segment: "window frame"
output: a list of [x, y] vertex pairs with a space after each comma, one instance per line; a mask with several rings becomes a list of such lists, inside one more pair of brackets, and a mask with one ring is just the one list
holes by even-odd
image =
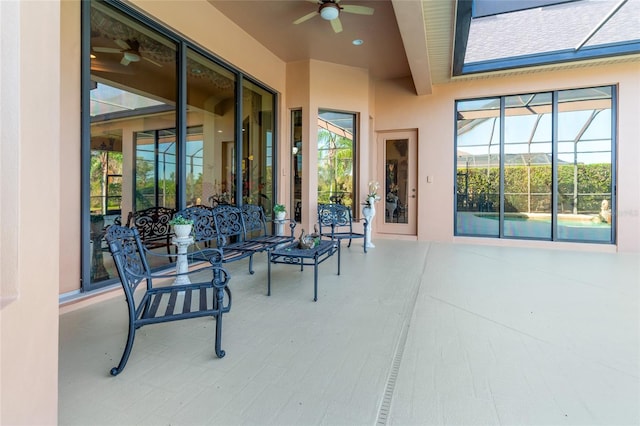
[[[80, 198], [81, 212], [80, 235], [80, 291], [85, 292], [107, 287], [118, 282], [118, 277], [96, 282], [91, 281], [91, 260], [90, 173], [91, 141], [90, 92], [92, 86], [90, 57], [91, 51], [91, 9], [94, 2], [108, 7], [134, 21], [148, 27], [177, 45], [176, 104], [176, 142], [177, 146], [176, 159], [176, 207], [183, 209], [186, 205], [186, 145], [188, 137], [187, 130], [187, 51], [192, 50], [225, 69], [235, 76], [235, 99], [242, 99], [244, 81], [254, 84], [272, 95], [273, 127], [271, 138], [273, 180], [271, 199], [277, 199], [279, 174], [274, 171], [279, 170], [278, 158], [279, 120], [278, 114], [279, 96], [278, 92], [184, 36], [173, 31], [167, 26], [121, 0], [89, 0], [80, 2], [80, 13], [81, 71], [80, 75], [81, 95], [81, 120], [80, 124], [81, 136], [81, 164], [80, 168], [81, 178]], [[242, 150], [242, 103], [236, 101], [234, 139], [237, 171], [241, 168]], [[242, 175], [236, 172], [236, 199], [242, 200]], [[123, 196], [129, 190], [123, 188]]]
[[[593, 244], [616, 244], [617, 236], [616, 211], [617, 167], [617, 99], [618, 85], [598, 85], [595, 86], [533, 92], [472, 98], [456, 99], [454, 103], [454, 165], [453, 169], [454, 185], [453, 213], [454, 231], [454, 237], [470, 237], [527, 240], [536, 240], [560, 242], [569, 242]], [[558, 187], [559, 141], [559, 94], [576, 90], [586, 90], [604, 88], [610, 91], [610, 148], [608, 152], [611, 160], [610, 165], [611, 175], [610, 231], [608, 240], [592, 239], [567, 238], [559, 236], [558, 216], [563, 213], [558, 212], [558, 205], [559, 191]], [[552, 96], [551, 127], [551, 152], [552, 163], [551, 178], [551, 238], [512, 236], [505, 236], [503, 232], [505, 217], [504, 211], [505, 191], [504, 177], [505, 171], [505, 99], [516, 96], [536, 95], [550, 92]], [[500, 130], [499, 139], [500, 143], [499, 148], [500, 167], [499, 172], [499, 188], [498, 232], [490, 234], [464, 232], [460, 232], [458, 212], [468, 210], [459, 210], [460, 201], [459, 174], [459, 150], [464, 150], [464, 146], [459, 146], [459, 133], [458, 124], [462, 115], [459, 108], [460, 103], [467, 102], [483, 102], [490, 101], [494, 102], [493, 110], [498, 110], [496, 103], [499, 99], [499, 105], [498, 126]], [[586, 98], [590, 101], [597, 98]]]

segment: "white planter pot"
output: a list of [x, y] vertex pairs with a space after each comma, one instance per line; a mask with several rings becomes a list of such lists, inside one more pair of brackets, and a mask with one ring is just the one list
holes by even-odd
[[286, 216], [286, 212], [276, 212], [275, 215], [275, 219], [278, 220], [284, 220]]
[[183, 225], [185, 224], [181, 225], [173, 225], [174, 232], [177, 238], [184, 238], [188, 237], [191, 233], [192, 225], [190, 224]]

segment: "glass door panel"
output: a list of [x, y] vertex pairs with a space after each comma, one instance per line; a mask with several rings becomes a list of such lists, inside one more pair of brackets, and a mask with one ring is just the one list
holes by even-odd
[[504, 211], [503, 236], [508, 237], [551, 239], [552, 225], [551, 221], [552, 165], [552, 93], [543, 93], [505, 97], [504, 161]]
[[302, 212], [303, 208], [302, 197], [302, 183], [303, 169], [302, 135], [302, 110], [295, 110], [291, 112], [291, 119], [292, 127], [291, 131], [292, 139], [291, 147], [292, 151], [292, 155], [291, 166], [292, 170], [291, 174], [292, 178], [291, 187], [291, 206], [293, 209], [293, 214], [294, 220], [298, 223], [302, 222]]
[[609, 242], [613, 241], [612, 227], [614, 202], [613, 195], [612, 90], [611, 86], [598, 88], [567, 90], [558, 93], [558, 224], [558, 240]]
[[269, 92], [248, 80], [243, 80], [243, 92], [242, 107], [243, 113], [242, 144], [242, 204], [254, 204], [262, 206], [267, 216], [271, 218], [273, 206], [278, 202], [274, 198], [275, 191], [274, 186], [274, 169], [275, 149], [274, 142], [275, 116], [274, 112], [275, 96]]
[[187, 87], [188, 121], [186, 155], [186, 205], [200, 204], [212, 206], [236, 202], [233, 192], [235, 173], [235, 160], [233, 147], [235, 143], [235, 113], [236, 97], [235, 93], [236, 77], [232, 72], [217, 64], [192, 49], [187, 49]]
[[500, 178], [500, 98], [495, 98], [468, 101], [458, 101], [457, 106], [456, 202], [455, 230], [457, 235], [499, 236]]
[[379, 154], [382, 159], [382, 168], [378, 172], [378, 176], [384, 176], [380, 194], [381, 200], [376, 207], [376, 217], [375, 222], [378, 229], [373, 228], [374, 232], [387, 233], [403, 235], [416, 235], [417, 227], [417, 137], [416, 131], [400, 131], [396, 132], [382, 133], [378, 136]]
[[89, 198], [90, 231], [83, 252], [83, 265], [90, 265], [87, 277], [83, 271], [85, 289], [97, 288], [109, 280], [118, 278], [103, 237], [105, 228], [114, 223], [126, 223], [129, 212], [157, 205], [175, 208], [176, 196], [176, 119], [175, 108], [177, 97], [176, 71], [177, 46], [174, 42], [153, 29], [102, 2], [87, 2], [90, 8], [90, 69], [91, 85], [89, 99], [90, 131]]
[[415, 195], [415, 193], [410, 193], [407, 171], [408, 159], [408, 139], [390, 139], [385, 141], [385, 195], [385, 223], [407, 223], [407, 207], [410, 195]]
[[318, 180], [317, 199], [318, 203], [334, 203], [341, 204], [351, 207], [354, 217], [358, 217], [358, 203], [354, 203], [353, 167], [355, 160], [355, 138], [356, 114], [324, 110], [320, 110], [318, 117], [318, 137], [317, 141], [318, 157]]

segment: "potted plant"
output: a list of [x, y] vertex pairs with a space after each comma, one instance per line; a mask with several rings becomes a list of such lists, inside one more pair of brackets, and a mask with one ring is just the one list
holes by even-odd
[[174, 232], [177, 238], [184, 238], [188, 237], [191, 233], [192, 228], [194, 221], [191, 219], [185, 218], [181, 215], [176, 215], [170, 220], [169, 224], [173, 226]]
[[284, 220], [286, 215], [286, 207], [282, 204], [275, 204], [273, 208], [274, 215], [276, 220]]

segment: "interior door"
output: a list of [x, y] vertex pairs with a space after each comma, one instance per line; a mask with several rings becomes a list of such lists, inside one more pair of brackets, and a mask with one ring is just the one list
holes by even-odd
[[381, 233], [413, 236], [417, 236], [417, 132], [414, 130], [404, 131], [382, 132], [378, 134], [378, 176], [383, 177], [383, 182], [379, 182], [383, 191], [376, 222], [377, 232]]

